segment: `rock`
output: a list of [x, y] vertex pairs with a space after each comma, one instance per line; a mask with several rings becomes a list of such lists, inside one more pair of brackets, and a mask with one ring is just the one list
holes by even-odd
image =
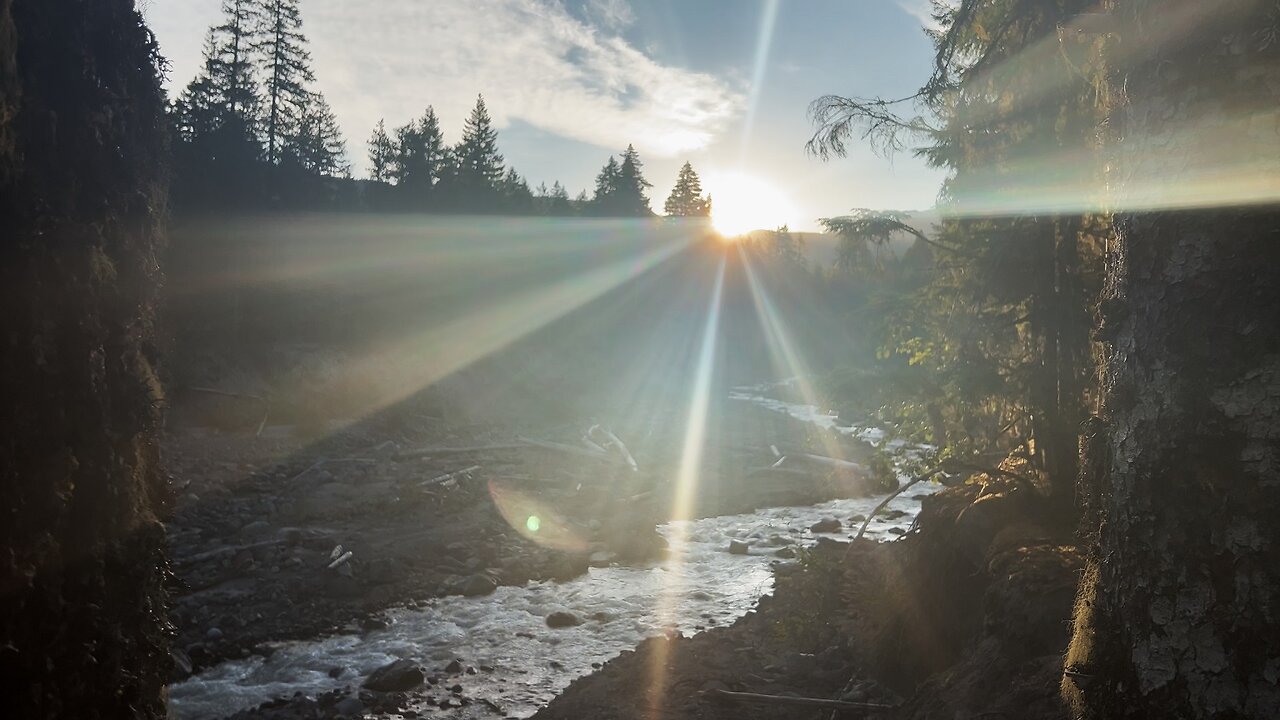
[[223, 633], [218, 627], [211, 627], [206, 632], [205, 636], [208, 641], [215, 642], [222, 639]]
[[372, 690], [383, 692], [397, 692], [410, 690], [422, 684], [425, 679], [423, 672], [413, 663], [406, 659], [398, 659], [372, 672], [364, 682], [363, 687]]
[[491, 594], [496, 590], [497, 584], [491, 577], [483, 574], [476, 574], [468, 577], [462, 582], [459, 588], [460, 593], [465, 596], [481, 596]]
[[336, 679], [342, 676], [345, 671], [345, 669], [341, 667], [333, 667], [328, 670], [328, 676], [333, 679]]
[[849, 521], [852, 523], [858, 523], [866, 521], [866, 515], [862, 514], [857, 514], [850, 516]]
[[749, 551], [749, 544], [735, 540], [730, 542], [728, 550], [729, 554], [742, 555], [747, 555]]
[[240, 531], [241, 535], [247, 538], [252, 538], [263, 537], [269, 534], [271, 528], [270, 523], [263, 520], [256, 520], [245, 525]]
[[591, 554], [588, 560], [591, 567], [607, 567], [614, 557], [613, 553], [603, 551], [599, 551]]
[[888, 533], [896, 535], [900, 535], [905, 534], [906, 530], [902, 528], [898, 527], [890, 527], [887, 531]]
[[548, 627], [555, 629], [576, 626], [582, 623], [581, 619], [569, 612], [565, 611], [555, 611], [548, 615], [545, 621]]
[[388, 621], [382, 618], [370, 616], [361, 620], [361, 630], [368, 631], [383, 630], [389, 627]]
[[339, 715], [357, 717], [364, 715], [365, 706], [363, 702], [356, 697], [347, 697], [337, 702], [334, 707], [335, 710]]
[[782, 547], [775, 551], [775, 556], [780, 558], [789, 559], [794, 558], [796, 554], [794, 549], [790, 547]]
[[457, 674], [462, 672], [463, 667], [459, 659], [454, 659], [446, 666], [445, 671], [450, 674]]
[[831, 517], [823, 519], [812, 525], [809, 529], [811, 533], [838, 533], [842, 528], [842, 524], [838, 519]]

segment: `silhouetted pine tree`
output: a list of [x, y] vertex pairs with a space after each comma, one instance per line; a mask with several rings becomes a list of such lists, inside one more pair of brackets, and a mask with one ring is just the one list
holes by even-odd
[[483, 210], [496, 209], [501, 199], [500, 185], [504, 172], [504, 158], [497, 150], [497, 132], [493, 127], [482, 96], [478, 96], [477, 103], [466, 122], [462, 139], [453, 152], [455, 171], [451, 184], [452, 196], [457, 208], [465, 210]]
[[268, 163], [276, 164], [281, 160], [281, 152], [289, 137], [297, 133], [312, 96], [309, 86], [316, 79], [310, 65], [311, 60], [301, 28], [302, 22], [298, 0], [265, 0], [258, 37], [255, 44], [263, 70], [266, 101], [265, 127]]
[[686, 162], [679, 171], [676, 183], [670, 195], [664, 205], [664, 210], [667, 215], [684, 217], [709, 215], [710, 207], [709, 201], [702, 196], [702, 189], [699, 178], [689, 162]]
[[566, 189], [556, 180], [552, 187], [549, 195], [548, 214], [552, 216], [570, 216], [575, 214], [574, 208], [570, 200]]
[[618, 205], [617, 197], [619, 192], [620, 167], [615, 157], [611, 155], [597, 177], [594, 195], [591, 202], [593, 214], [608, 216], [617, 214], [616, 209]]
[[432, 107], [428, 106], [422, 117], [396, 129], [393, 156], [388, 175], [396, 182], [403, 202], [412, 209], [425, 209], [437, 203], [438, 186], [450, 174], [448, 149], [445, 144], [438, 119]]
[[370, 179], [377, 182], [389, 182], [396, 157], [396, 147], [386, 132], [385, 121], [380, 119], [368, 142], [368, 157], [370, 164]]
[[524, 215], [531, 214], [534, 209], [534, 197], [526, 181], [515, 169], [510, 168], [500, 183], [500, 188], [502, 199], [502, 208], [505, 213], [516, 215]]
[[653, 214], [649, 204], [649, 199], [645, 192], [652, 185], [643, 177], [642, 170], [643, 165], [634, 147], [629, 144], [624, 154], [619, 169], [616, 198], [619, 214], [630, 216], [648, 216]]
[[323, 95], [312, 95], [304, 107], [295, 131], [284, 139], [283, 155], [292, 160], [308, 173], [320, 176], [344, 176], [349, 174], [349, 167], [345, 161], [345, 144], [335, 116]]

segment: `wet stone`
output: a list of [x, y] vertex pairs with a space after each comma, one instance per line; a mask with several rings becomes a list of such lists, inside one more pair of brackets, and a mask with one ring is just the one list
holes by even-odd
[[371, 690], [386, 692], [392, 692], [409, 690], [422, 684], [425, 678], [421, 670], [412, 662], [406, 659], [399, 659], [372, 672], [362, 685]]

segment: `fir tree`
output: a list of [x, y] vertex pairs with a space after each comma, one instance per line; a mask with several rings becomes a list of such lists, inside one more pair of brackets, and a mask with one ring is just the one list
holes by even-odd
[[402, 197], [414, 208], [424, 209], [435, 202], [439, 184], [450, 174], [448, 153], [438, 119], [432, 107], [428, 106], [422, 117], [396, 129], [392, 160], [388, 170], [389, 178], [394, 180], [403, 193]]
[[386, 132], [385, 121], [380, 119], [368, 142], [368, 156], [370, 164], [370, 179], [376, 182], [388, 182], [391, 178], [391, 173], [396, 157], [396, 147]]
[[553, 184], [549, 197], [548, 214], [554, 216], [570, 216], [574, 214], [574, 209], [566, 190], [557, 179]]
[[507, 171], [500, 184], [500, 188], [502, 200], [502, 209], [509, 214], [522, 215], [529, 214], [533, 211], [534, 203], [534, 197], [525, 179], [513, 168]]
[[287, 138], [284, 148], [285, 155], [294, 159], [303, 169], [312, 174], [322, 176], [337, 176], [349, 174], [349, 168], [345, 162], [345, 144], [333, 112], [323, 97], [315, 94], [303, 109], [296, 131]]
[[629, 144], [624, 154], [619, 169], [617, 184], [617, 206], [620, 214], [628, 216], [648, 216], [652, 214], [646, 189], [653, 186], [643, 177], [642, 170], [643, 165], [635, 148]]
[[476, 104], [465, 124], [462, 138], [454, 151], [455, 173], [453, 188], [458, 205], [463, 209], [476, 210], [493, 208], [500, 197], [499, 186], [504, 174], [503, 156], [497, 152], [497, 132], [493, 127], [483, 97], [479, 96]]
[[308, 86], [316, 80], [310, 65], [311, 60], [301, 28], [300, 0], [265, 0], [265, 6], [261, 16], [261, 27], [255, 47], [261, 57], [267, 106], [265, 125], [268, 163], [279, 163], [282, 148], [287, 144], [289, 136], [297, 134], [313, 95]]
[[664, 205], [664, 211], [669, 216], [678, 216], [682, 217], [699, 216], [704, 217], [709, 215], [710, 207], [709, 201], [702, 196], [702, 189], [699, 178], [689, 162], [686, 162], [679, 171], [676, 183], [670, 195]]
[[618, 164], [618, 159], [611, 155], [608, 161], [596, 176], [596, 188], [595, 193], [591, 198], [590, 211], [592, 215], [612, 216], [618, 214], [618, 182], [622, 169]]

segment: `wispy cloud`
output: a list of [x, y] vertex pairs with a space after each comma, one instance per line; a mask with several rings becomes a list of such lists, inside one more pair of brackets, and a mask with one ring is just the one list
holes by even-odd
[[624, 29], [634, 23], [636, 18], [633, 10], [627, 0], [588, 0], [585, 7], [587, 18], [592, 22], [602, 27], [616, 32]]
[[919, 20], [923, 27], [930, 29], [938, 29], [938, 24], [934, 19], [932, 15], [933, 9], [931, 0], [894, 0], [897, 5], [905, 12], [909, 15]]

